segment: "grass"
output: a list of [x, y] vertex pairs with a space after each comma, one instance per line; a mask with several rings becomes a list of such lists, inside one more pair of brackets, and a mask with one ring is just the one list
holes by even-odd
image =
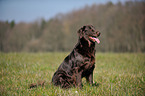
[[[41, 96], [47, 96], [51, 95], [54, 96], [59, 95], [63, 96], [67, 95], [72, 96], [84, 96], [82, 95], [94, 96], [98, 95], [99, 96], [107, 96], [114, 95], [123, 96], [125, 95], [130, 96], [134, 95], [139, 96], [144, 96], [145, 94], [145, 54], [143, 53], [96, 53], [96, 66], [94, 72], [94, 82], [98, 85], [96, 86], [91, 86], [86, 83], [85, 79], [83, 79], [83, 89], [73, 88], [66, 90], [56, 87], [51, 84], [51, 79], [54, 73], [59, 65], [67, 55], [69, 53], [57, 53], [53, 52], [55, 53], [0, 53], [0, 95], [5, 96], [18, 95], [25, 96], [29, 95], [36, 96], [40, 95]], [[46, 82], [44, 87], [32, 88], [34, 89], [29, 89], [29, 84], [32, 83], [39, 81], [40, 80], [45, 80]]]

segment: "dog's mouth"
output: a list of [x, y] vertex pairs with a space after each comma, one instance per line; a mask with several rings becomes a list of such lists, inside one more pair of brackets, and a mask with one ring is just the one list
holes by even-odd
[[97, 42], [99, 45], [100, 41], [98, 38], [99, 37], [92, 36], [88, 37], [94, 42]]
[[98, 31], [97, 31], [95, 35], [89, 36], [89, 37], [93, 42], [97, 42], [99, 45], [100, 41], [98, 38], [99, 37], [101, 33]]

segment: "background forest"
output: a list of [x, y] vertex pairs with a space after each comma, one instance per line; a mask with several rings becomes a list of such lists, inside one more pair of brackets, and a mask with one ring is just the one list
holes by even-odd
[[43, 18], [31, 23], [25, 23], [23, 22], [19, 23], [15, 23], [15, 21], [8, 22], [8, 21], [4, 22], [0, 21], [0, 51], [3, 52], [35, 52], [58, 51], [68, 51], [72, 50], [77, 42], [78, 39], [77, 32], [80, 27], [87, 24], [91, 24], [95, 26], [97, 30], [101, 31], [101, 35], [99, 38], [101, 42], [100, 44], [96, 46], [97, 51], [102, 52], [145, 52], [145, 2], [141, 1], [141, 2], [134, 1], [134, 2], [129, 1], [124, 3], [119, 2], [116, 4], [111, 3], [113, 2], [109, 2], [106, 4], [102, 4], [98, 5], [94, 4], [91, 6], [86, 6], [83, 8], [78, 10], [74, 10], [69, 13], [65, 14], [61, 14], [61, 13], [52, 18], [47, 21], [43, 19]]

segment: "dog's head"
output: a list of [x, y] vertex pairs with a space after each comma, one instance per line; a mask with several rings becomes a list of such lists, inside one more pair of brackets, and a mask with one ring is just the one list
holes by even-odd
[[96, 30], [95, 30], [94, 26], [90, 25], [86, 25], [82, 27], [81, 27], [78, 32], [79, 38], [79, 39], [84, 38], [89, 42], [97, 42], [99, 45], [100, 41], [98, 38], [100, 36], [100, 32]]

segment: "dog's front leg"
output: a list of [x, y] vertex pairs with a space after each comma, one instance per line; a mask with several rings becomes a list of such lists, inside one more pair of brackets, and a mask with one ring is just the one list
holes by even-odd
[[76, 79], [77, 77], [76, 81], [77, 83], [77, 87], [81, 88], [82, 90], [82, 84], [81, 73], [78, 73]]
[[87, 76], [86, 77], [86, 81], [91, 85], [93, 85], [93, 72]]
[[76, 83], [77, 87], [81, 88], [82, 90], [82, 72], [78, 72], [78, 69], [76, 67], [76, 74], [75, 72], [76, 76]]

